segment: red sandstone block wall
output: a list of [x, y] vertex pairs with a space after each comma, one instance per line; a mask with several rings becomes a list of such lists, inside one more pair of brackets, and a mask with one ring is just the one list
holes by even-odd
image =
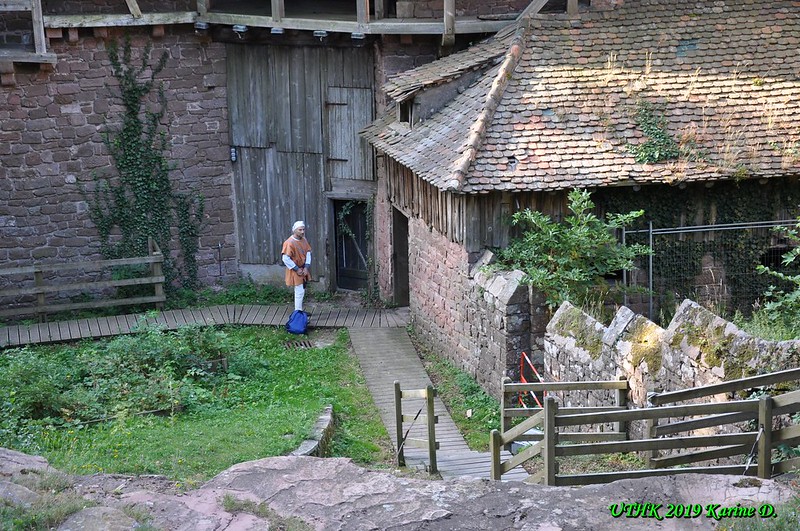
[[[93, 173], [113, 175], [110, 159], [101, 133], [119, 122], [119, 105], [108, 86], [114, 84], [105, 41], [83, 35], [78, 43], [52, 40], [49, 49], [59, 56], [53, 71], [40, 71], [30, 67], [17, 67], [16, 86], [0, 88], [0, 262], [16, 259], [18, 266], [35, 259], [50, 259], [55, 262], [97, 258], [98, 241], [97, 232], [88, 217], [86, 203], [80, 192], [82, 185], [91, 188]], [[206, 198], [206, 214], [199, 257], [201, 279], [213, 282], [219, 275], [217, 244], [222, 243], [223, 277], [230, 278], [237, 274], [229, 156], [224, 44], [199, 42], [193, 32], [170, 29], [164, 38], [153, 42], [152, 59], [158, 58], [165, 49], [169, 55], [167, 66], [158, 79], [163, 82], [167, 101], [168, 158], [175, 168], [171, 174], [177, 190], [199, 190]], [[134, 31], [135, 50], [141, 50], [150, 37]]]

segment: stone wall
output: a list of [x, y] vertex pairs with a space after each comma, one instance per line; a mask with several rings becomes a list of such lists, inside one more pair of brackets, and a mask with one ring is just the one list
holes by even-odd
[[[548, 325], [545, 340], [545, 369], [549, 377], [558, 381], [612, 380], [624, 375], [630, 382], [629, 401], [637, 407], [646, 407], [648, 391], [666, 392], [719, 383], [723, 381], [799, 366], [800, 360], [800, 341], [769, 341], [754, 337], [695, 303], [685, 299], [666, 330], [625, 307], [619, 309], [608, 327], [568, 303], [562, 304]], [[608, 405], [608, 397], [601, 393], [576, 393], [567, 399], [586, 406]]]
[[[105, 41], [91, 37], [82, 37], [77, 43], [51, 39], [50, 48], [60, 58], [52, 71], [17, 67], [16, 86], [0, 88], [0, 262], [14, 261], [15, 265], [22, 266], [36, 260], [44, 263], [98, 259], [98, 233], [87, 215], [87, 205], [80, 192], [82, 186], [93, 187], [92, 174], [112, 175], [111, 161], [101, 134], [118, 123], [120, 106], [108, 86], [116, 83], [112, 76]], [[163, 81], [167, 103], [168, 147], [166, 155], [174, 167], [171, 176], [178, 190], [196, 190], [206, 196], [206, 214], [200, 240], [199, 264], [201, 278], [208, 282], [219, 278], [218, 247], [221, 243], [223, 279], [234, 278], [237, 273], [229, 155], [224, 44], [199, 41], [191, 28], [170, 27], [163, 38], [154, 42], [151, 57], [157, 59], [164, 50], [168, 52], [167, 66], [158, 79]], [[151, 38], [142, 30], [128, 29], [133, 35], [134, 53], [138, 53]], [[115, 30], [111, 35], [120, 36], [123, 30]]]
[[520, 352], [530, 350], [530, 306], [528, 288], [518, 283], [523, 274], [519, 271], [491, 274], [483, 273], [481, 268], [489, 260], [488, 255], [471, 267], [463, 248], [428, 229], [418, 218], [409, 221], [410, 283], [414, 288], [411, 294], [410, 306], [413, 326], [421, 340], [431, 349], [442, 354], [459, 367], [475, 377], [480, 385], [493, 396], [499, 397], [502, 377], [517, 370]]

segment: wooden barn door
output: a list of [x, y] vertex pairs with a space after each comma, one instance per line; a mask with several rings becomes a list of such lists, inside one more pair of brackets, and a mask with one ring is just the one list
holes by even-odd
[[[320, 46], [274, 46], [230, 43], [228, 47], [228, 99], [232, 147], [237, 159], [233, 164], [237, 231], [240, 261], [244, 264], [279, 265], [281, 242], [289, 235], [292, 222], [299, 219], [306, 221], [308, 238], [313, 250], [315, 277], [328, 277], [328, 285], [337, 275], [336, 259], [328, 254], [336, 251], [334, 200], [367, 199], [362, 191], [354, 195], [340, 194], [344, 183], [374, 181], [372, 152], [357, 133], [374, 119], [373, 63], [370, 49], [331, 48]], [[364, 222], [354, 224], [360, 231], [364, 226]]]
[[322, 123], [323, 96], [321, 78], [324, 55], [321, 48], [228, 44], [228, 90], [231, 136], [237, 160], [233, 164], [239, 255], [243, 264], [280, 264], [281, 243], [291, 234], [291, 225], [296, 220], [304, 220], [307, 225], [307, 235], [313, 251], [315, 276], [326, 275], [328, 264], [325, 250], [329, 229], [328, 211], [324, 198], [323, 136]]

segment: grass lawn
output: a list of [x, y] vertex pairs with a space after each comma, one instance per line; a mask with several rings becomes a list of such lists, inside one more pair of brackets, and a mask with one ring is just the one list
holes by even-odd
[[[363, 380], [357, 360], [350, 354], [347, 330], [315, 332], [320, 348], [302, 349], [286, 347], [295, 337], [275, 328], [230, 326], [222, 328], [193, 328], [172, 334], [149, 329], [134, 335], [74, 345], [31, 347], [4, 351], [0, 364], [0, 445], [46, 457], [54, 467], [70, 473], [163, 474], [190, 488], [238, 462], [289, 453], [305, 438], [326, 404], [332, 404], [339, 424], [333, 442], [333, 455], [350, 457], [361, 464], [389, 465], [391, 456], [389, 439]], [[163, 415], [137, 415], [138, 412], [158, 409]], [[99, 417], [110, 419], [103, 422], [91, 422]], [[227, 370], [218, 361], [226, 358]]]

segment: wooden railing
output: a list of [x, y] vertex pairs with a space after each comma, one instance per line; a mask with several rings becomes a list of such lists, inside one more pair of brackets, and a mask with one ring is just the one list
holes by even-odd
[[[779, 445], [800, 445], [800, 425], [772, 430], [773, 418], [800, 411], [800, 391], [794, 391], [774, 397], [765, 396], [755, 400], [742, 400], [726, 402], [652, 407], [623, 411], [589, 412], [578, 413], [559, 406], [552, 397], [546, 397], [539, 421], [543, 427], [542, 441], [536, 446], [535, 455], [543, 454], [544, 468], [535, 478], [546, 484], [564, 486], [603, 483], [625, 478], [636, 478], [688, 473], [702, 473], [754, 475], [764, 478], [790, 470], [800, 465], [800, 458], [772, 462], [772, 450]], [[567, 475], [558, 475], [558, 459], [569, 456], [638, 452], [657, 452], [667, 450], [680, 452], [666, 457], [650, 456], [650, 469]], [[573, 444], [560, 429], [589, 424], [620, 422], [651, 421], [649, 438], [638, 440]], [[800, 368], [678, 392], [661, 394], [650, 399], [660, 404], [704, 397], [723, 392], [733, 392], [800, 379]], [[684, 435], [696, 429], [724, 426], [747, 421], [756, 421], [756, 430], [739, 433], [726, 433], [714, 435]], [[741, 456], [744, 464], [689, 467], [685, 465], [709, 460]], [[493, 448], [506, 439], [493, 431]], [[660, 419], [677, 419], [665, 424], [658, 424]], [[506, 435], [510, 436], [522, 429], [520, 425]], [[758, 465], [751, 466], [755, 459]]]
[[[396, 418], [396, 454], [398, 466], [405, 466], [404, 447], [428, 448], [429, 458], [429, 472], [434, 475], [438, 470], [436, 454], [440, 444], [436, 441], [435, 426], [438, 422], [438, 418], [434, 413], [434, 399], [437, 391], [429, 384], [425, 389], [407, 390], [401, 390], [399, 381], [394, 381], [395, 406]], [[425, 414], [422, 413], [423, 407], [414, 415], [408, 415], [403, 412], [402, 399], [421, 398], [425, 400]], [[412, 438], [408, 436], [411, 429], [416, 422], [424, 422], [427, 427], [427, 439]], [[403, 430], [404, 421], [412, 423], [404, 434]]]
[[[0, 299], [4, 299], [29, 295], [37, 296], [35, 305], [26, 305], [0, 310], [0, 317], [17, 317], [37, 313], [41, 321], [49, 313], [81, 309], [148, 304], [156, 304], [159, 308], [165, 300], [163, 266], [164, 258], [156, 243], [151, 239], [148, 244], [149, 252], [147, 256], [120, 259], [91, 261], [61, 264], [39, 265], [11, 268], [0, 268], [0, 276], [12, 277], [10, 281], [17, 286], [33, 280], [33, 286], [8, 288], [0, 290]], [[88, 302], [47, 302], [47, 296], [71, 291], [84, 291], [125, 286], [146, 286], [153, 285], [153, 296], [148, 296], [101, 300]], [[149, 265], [149, 277], [65, 283], [57, 277], [52, 281], [47, 278], [47, 273], [58, 273], [77, 270], [94, 271], [121, 266], [135, 266], [138, 265]]]
[[[543, 440], [546, 432], [544, 424], [546, 420], [544, 409], [540, 407], [514, 407], [513, 402], [520, 393], [542, 393], [566, 391], [595, 391], [610, 390], [615, 392], [615, 404], [606, 406], [566, 408], [562, 411], [574, 413], [622, 411], [627, 410], [628, 381], [623, 376], [617, 380], [577, 382], [512, 383], [509, 378], [504, 378], [502, 385], [501, 420], [501, 430], [491, 431], [490, 447], [492, 459], [491, 474], [492, 479], [501, 479], [502, 475], [528, 460], [541, 454], [544, 448]], [[627, 439], [627, 428], [624, 422], [615, 422], [612, 431], [571, 432], [561, 434], [561, 440], [575, 442], [600, 441], [618, 441]], [[501, 461], [501, 448], [511, 451], [511, 444], [518, 441], [535, 442], [507, 461]], [[513, 427], [513, 418], [530, 417]]]

